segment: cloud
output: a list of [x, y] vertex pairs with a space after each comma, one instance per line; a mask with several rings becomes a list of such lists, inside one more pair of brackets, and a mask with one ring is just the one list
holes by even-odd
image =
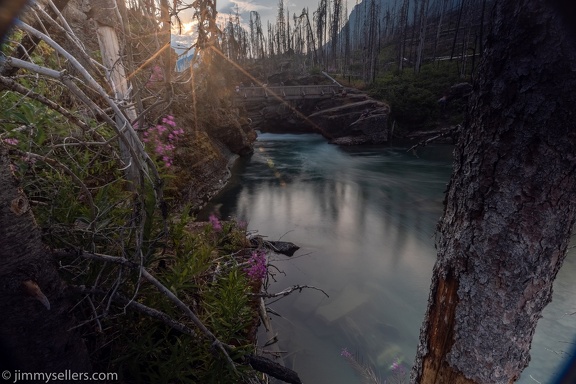
[[[219, 14], [227, 20], [229, 15], [235, 16], [238, 11], [242, 24], [247, 24], [250, 16], [250, 12], [254, 11], [258, 12], [264, 21], [276, 13], [276, 7], [248, 0], [231, 0], [218, 10]], [[263, 2], [267, 0], [259, 0]], [[270, 4], [270, 0], [266, 1]]]
[[240, 0], [232, 0], [219, 10], [219, 12], [236, 14], [236, 5], [240, 14], [247, 13], [254, 11], [260, 12], [261, 11], [272, 10], [276, 8], [268, 5], [260, 4], [256, 3], [252, 1]]
[[176, 50], [178, 54], [180, 54], [185, 50], [191, 47], [195, 42], [195, 36], [189, 35], [172, 35], [171, 42], [171, 46]]

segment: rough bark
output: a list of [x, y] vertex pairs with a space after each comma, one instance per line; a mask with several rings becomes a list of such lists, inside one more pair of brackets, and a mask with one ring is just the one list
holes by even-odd
[[9, 161], [4, 153], [0, 153], [0, 305], [2, 312], [0, 319], [0, 363], [3, 369], [19, 369], [24, 372], [63, 372], [67, 369], [78, 372], [90, 372], [90, 365], [86, 348], [79, 334], [71, 329], [76, 324], [69, 312], [71, 306], [64, 294], [64, 287], [48, 253], [41, 241], [40, 232], [35, 223], [26, 197], [11, 173]]
[[412, 380], [417, 383], [514, 383], [528, 364], [532, 338], [543, 308], [552, 300], [552, 284], [563, 261], [576, 215], [576, 125], [573, 114], [576, 98], [575, 45], [567, 31], [568, 26], [547, 2], [530, 0], [514, 1], [497, 1], [494, 21], [472, 100], [469, 117], [455, 151], [454, 171], [448, 188], [444, 213], [438, 227], [438, 258], [434, 269], [427, 313], [422, 328]]

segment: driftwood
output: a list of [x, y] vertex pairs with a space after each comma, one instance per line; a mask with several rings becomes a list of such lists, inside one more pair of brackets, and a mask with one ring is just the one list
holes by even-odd
[[270, 298], [274, 298], [286, 296], [293, 292], [297, 290], [297, 291], [301, 292], [303, 288], [307, 288], [317, 290], [321, 292], [327, 297], [329, 297], [329, 295], [323, 290], [313, 286], [303, 285], [295, 285], [293, 286], [285, 289], [277, 293], [264, 293], [250, 294], [253, 296], [257, 297]]
[[269, 245], [271, 250], [277, 253], [280, 253], [290, 257], [291, 256], [301, 247], [295, 245], [294, 243], [281, 241], [267, 241], [266, 244]]
[[249, 362], [253, 369], [258, 371], [290, 384], [302, 384], [301, 380], [296, 372], [277, 363], [267, 358], [260, 356], [250, 355], [248, 356]]
[[[450, 127], [432, 131], [423, 131], [415, 132], [408, 137], [414, 138], [418, 138], [422, 139], [419, 142], [408, 149], [407, 152], [413, 151], [419, 147], [424, 147], [430, 143], [448, 136], [451, 136], [453, 141], [458, 134], [463, 125], [459, 124], [458, 125]], [[425, 139], [424, 137], [429, 137]]]
[[262, 245], [276, 253], [283, 254], [290, 257], [294, 255], [294, 254], [300, 247], [291, 242], [277, 241], [269, 241], [265, 240], [260, 236], [256, 236], [251, 238], [250, 237], [250, 241], [253, 246], [262, 246]]

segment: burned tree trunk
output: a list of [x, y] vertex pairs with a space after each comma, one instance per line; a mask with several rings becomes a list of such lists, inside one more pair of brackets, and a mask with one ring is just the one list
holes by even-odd
[[471, 103], [471, 110], [455, 152], [454, 170], [448, 189], [443, 217], [439, 223], [437, 240], [438, 258], [434, 269], [427, 313], [422, 328], [412, 381], [419, 383], [514, 383], [528, 364], [531, 341], [543, 308], [552, 300], [552, 284], [563, 261], [576, 216], [576, 123], [573, 117], [573, 108], [576, 102], [575, 44], [568, 32], [568, 26], [546, 1], [514, 0], [496, 2], [496, 14]]
[[426, 34], [427, 23], [428, 17], [428, 0], [421, 0], [420, 18], [420, 22], [419, 41], [418, 45], [417, 52], [415, 67], [415, 73], [419, 74], [423, 59], [423, 52]]

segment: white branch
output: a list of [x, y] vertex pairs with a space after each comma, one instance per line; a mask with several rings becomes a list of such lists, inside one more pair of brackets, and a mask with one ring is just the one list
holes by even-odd
[[[112, 124], [123, 137], [124, 144], [130, 148], [135, 163], [139, 170], [145, 174], [154, 183], [161, 179], [155, 165], [146, 152], [142, 143], [133, 128], [131, 123], [121, 111], [116, 103], [78, 61], [78, 60], [47, 35], [39, 31], [27, 24], [21, 21], [17, 21], [16, 25], [20, 28], [38, 38], [44, 41], [53, 48], [70, 62], [74, 68], [78, 70], [89, 86], [95, 90], [99, 95], [103, 97], [114, 112], [120, 124]], [[151, 178], [141, 160], [141, 157], [152, 171], [154, 179]], [[128, 144], [131, 142], [137, 147], [135, 148]], [[58, 78], [64, 80], [61, 73]], [[69, 85], [73, 82], [69, 82], [65, 85]], [[122, 135], [126, 133], [129, 135]]]
[[61, 80], [61, 76], [66, 72], [64, 71], [58, 71], [45, 67], [19, 59], [11, 57], [6, 57], [6, 64], [11, 65], [9, 66], [25, 69], [46, 76], [59, 80]]

